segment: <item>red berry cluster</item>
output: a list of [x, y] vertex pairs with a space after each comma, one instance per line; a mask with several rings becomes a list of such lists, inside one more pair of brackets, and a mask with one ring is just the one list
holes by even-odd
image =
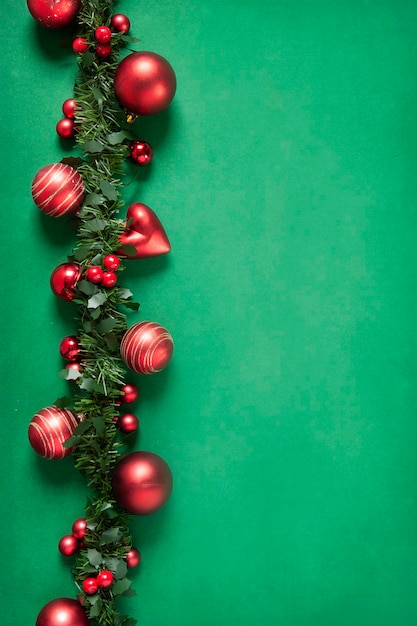
[[[130, 22], [128, 17], [123, 14], [117, 14], [112, 16], [110, 26], [102, 25], [96, 28], [94, 32], [94, 37], [95, 41], [94, 45], [96, 54], [100, 58], [107, 58], [111, 55], [112, 49], [110, 44], [112, 35], [112, 30], [117, 33], [118, 32], [127, 33], [130, 28]], [[72, 41], [72, 48], [75, 53], [80, 54], [86, 52], [91, 45], [85, 37], [78, 37]]]
[[101, 283], [105, 288], [110, 288], [114, 287], [117, 281], [117, 276], [115, 272], [120, 266], [120, 261], [119, 257], [113, 254], [108, 254], [103, 260], [104, 271], [100, 266], [96, 265], [90, 266], [87, 270], [85, 275], [87, 280], [95, 284]]
[[64, 535], [60, 540], [58, 544], [59, 552], [65, 556], [73, 556], [78, 552], [79, 548], [83, 546], [83, 542], [85, 535], [87, 527], [86, 520], [85, 518], [80, 518], [75, 520], [72, 526], [72, 534]]
[[62, 138], [68, 139], [73, 137], [75, 133], [74, 120], [75, 114], [76, 104], [75, 100], [71, 98], [64, 101], [62, 108], [65, 117], [58, 121], [56, 128], [57, 134]]
[[83, 582], [83, 589], [86, 594], [91, 595], [95, 594], [99, 589], [109, 589], [113, 585], [114, 581], [114, 576], [110, 570], [101, 570], [96, 577], [87, 577]]

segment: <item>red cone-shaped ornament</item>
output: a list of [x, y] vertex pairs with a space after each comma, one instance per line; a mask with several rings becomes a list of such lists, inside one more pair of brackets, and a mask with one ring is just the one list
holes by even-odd
[[162, 326], [155, 322], [144, 321], [135, 324], [127, 330], [122, 339], [120, 346], [120, 353], [127, 366], [138, 373], [145, 374], [151, 374], [156, 373], [164, 369], [168, 364], [172, 356], [174, 346], [172, 337], [168, 331]]
[[63, 163], [55, 163], [43, 167], [34, 177], [31, 190], [33, 199], [37, 207], [43, 212], [54, 217], [58, 217], [77, 212], [83, 202], [85, 194], [85, 187], [81, 176], [75, 169], [68, 165]]
[[58, 598], [47, 603], [40, 612], [36, 621], [36, 626], [87, 626], [89, 624], [86, 613], [78, 601], [68, 598]]
[[72, 23], [75, 19], [81, 5], [81, 0], [27, 0], [28, 9], [34, 19], [43, 26], [53, 29], [57, 29], [65, 27]]
[[47, 459], [54, 460], [62, 459], [67, 456], [73, 451], [74, 447], [66, 448], [64, 446], [65, 441], [71, 437], [78, 423], [77, 419], [71, 411], [66, 409], [61, 409], [55, 406], [49, 406], [36, 413], [29, 424], [28, 431], [29, 442], [34, 450], [41, 456]]
[[124, 245], [133, 246], [135, 250], [125, 252], [120, 249], [117, 253], [130, 259], [136, 259], [156, 256], [166, 254], [172, 249], [167, 235], [160, 221], [155, 213], [150, 207], [145, 204], [137, 202], [129, 206], [126, 217], [129, 225], [120, 238], [121, 244]]
[[142, 51], [130, 54], [121, 61], [116, 70], [114, 77], [114, 87], [116, 96], [121, 106], [133, 115], [150, 115], [158, 113], [168, 107], [174, 96], [176, 89], [176, 78], [173, 68], [166, 59], [157, 53]]
[[116, 465], [112, 479], [113, 494], [118, 504], [129, 513], [137, 515], [146, 515], [154, 513], [164, 505], [171, 494], [173, 485], [172, 473], [167, 463], [159, 456], [151, 452], [137, 451], [126, 456]]

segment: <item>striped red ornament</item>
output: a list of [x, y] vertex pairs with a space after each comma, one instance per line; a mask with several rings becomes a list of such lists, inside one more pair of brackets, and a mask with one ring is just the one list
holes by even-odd
[[29, 441], [33, 449], [41, 456], [47, 459], [61, 459], [67, 456], [73, 451], [74, 447], [67, 448], [63, 447], [64, 442], [73, 435], [74, 430], [78, 424], [78, 420], [70, 410], [59, 408], [55, 406], [49, 406], [39, 411], [32, 419], [29, 425], [28, 432]]
[[72, 167], [63, 163], [55, 163], [43, 167], [35, 176], [33, 180], [31, 189], [33, 199], [37, 207], [44, 213], [54, 217], [58, 217], [77, 212], [83, 202], [85, 194], [85, 188], [81, 175]]
[[168, 364], [172, 356], [174, 344], [170, 333], [162, 326], [156, 322], [144, 321], [135, 324], [127, 330], [122, 339], [120, 347], [120, 353], [127, 366], [138, 373], [145, 374], [151, 374], [156, 373], [164, 369]]

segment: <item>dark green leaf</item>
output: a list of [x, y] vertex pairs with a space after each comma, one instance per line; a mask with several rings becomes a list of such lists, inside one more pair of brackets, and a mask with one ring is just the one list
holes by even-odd
[[83, 226], [84, 230], [86, 230], [90, 232], [99, 232], [103, 230], [109, 225], [107, 221], [102, 219], [93, 218], [93, 219], [86, 221]]
[[[85, 205], [88, 205], [93, 207], [96, 208], [103, 204], [105, 201], [104, 195], [93, 193], [86, 195], [85, 201]], [[88, 211], [87, 214], [89, 213]]]
[[67, 449], [72, 447], [78, 444], [81, 438], [78, 436], [72, 436], [65, 440], [64, 444], [63, 442], [63, 447]]
[[110, 351], [115, 353], [119, 351], [119, 342], [116, 336], [112, 333], [107, 333], [104, 335], [104, 339]]
[[122, 595], [125, 597], [132, 597], [136, 596], [136, 591], [133, 589], [130, 588], [125, 591], [124, 591]]
[[95, 309], [103, 304], [106, 300], [106, 296], [103, 292], [99, 291], [94, 295], [90, 298], [89, 298], [87, 306], [91, 309]]
[[83, 245], [85, 246], [81, 246], [75, 251], [74, 255], [74, 259], [77, 261], [82, 261], [86, 259], [89, 255], [91, 251], [91, 249], [89, 245]]
[[98, 104], [100, 112], [101, 110], [102, 112], [102, 107], [104, 99], [104, 96], [102, 92], [97, 87], [93, 86], [91, 88], [91, 92], [92, 92]]
[[125, 561], [123, 560], [119, 560], [115, 571], [115, 577], [118, 581], [126, 577], [127, 573], [127, 565]]
[[73, 157], [69, 156], [71, 157], [64, 157], [60, 162], [64, 164], [70, 165], [72, 167], [76, 169], [85, 162], [84, 161], [84, 160], [78, 157]]
[[81, 63], [86, 67], [89, 67], [94, 63], [96, 56], [95, 54], [89, 51], [86, 51], [80, 55], [81, 59]]
[[97, 324], [97, 331], [103, 334], [107, 333], [113, 330], [117, 323], [115, 319], [111, 317], [109, 317], [102, 320], [102, 321]]
[[65, 380], [71, 381], [75, 381], [76, 380], [82, 376], [82, 373], [74, 369], [69, 368], [65, 368], [59, 372], [59, 376]]
[[100, 614], [102, 610], [102, 602], [101, 598], [99, 598], [92, 607], [89, 614], [90, 618], [98, 617]]
[[101, 310], [100, 306], [91, 311], [91, 317], [95, 320], [99, 318], [101, 314]]
[[97, 286], [89, 281], [85, 280], [80, 280], [77, 284], [77, 289], [86, 295], [91, 296], [97, 293], [99, 290]]
[[130, 244], [126, 244], [122, 246], [122, 248], [123, 252], [129, 257], [133, 257], [136, 253], [137, 252], [135, 246], [134, 246]]
[[136, 302], [126, 301], [127, 302], [123, 302], [123, 303], [125, 307], [130, 309], [136, 311], [138, 310], [140, 305]]
[[90, 564], [96, 567], [100, 566], [103, 560], [103, 558], [100, 552], [93, 548], [89, 548], [88, 550], [87, 548], [87, 557]]
[[104, 256], [100, 253], [98, 254], [96, 254], [91, 260], [91, 264], [94, 265], [101, 265], [103, 257]]
[[119, 298], [122, 299], [127, 299], [133, 296], [133, 294], [130, 290], [126, 288], [127, 289], [121, 289], [119, 293]]
[[112, 508], [112, 504], [108, 502], [104, 502], [100, 509], [101, 511], [105, 511]]
[[127, 35], [124, 35], [120, 38], [126, 43], [138, 43], [141, 41], [138, 38]]
[[102, 435], [105, 431], [106, 427], [105, 426], [105, 422], [100, 417], [96, 417], [94, 418], [93, 419], [93, 424], [96, 431], [98, 435]]
[[94, 382], [95, 382], [93, 378], [85, 378], [84, 376], [82, 382], [81, 380], [80, 389], [90, 392], [91, 391], [92, 391], [93, 386]]
[[87, 141], [83, 144], [83, 148], [85, 152], [92, 153], [101, 153], [103, 150], [105, 146], [100, 142], [96, 140], [89, 140], [91, 141]]
[[117, 191], [115, 186], [108, 181], [104, 179], [100, 180], [100, 188], [103, 194], [108, 200], [112, 201], [116, 201], [117, 199]]
[[78, 424], [74, 431], [74, 435], [82, 435], [90, 428], [91, 424], [92, 423], [88, 420], [84, 420]]
[[91, 333], [93, 329], [93, 325], [91, 321], [86, 321], [85, 323], [84, 321], [83, 327], [86, 333]]
[[129, 589], [131, 585], [131, 581], [126, 578], [117, 581], [113, 584], [112, 588], [112, 592], [114, 596], [125, 594]]
[[111, 134], [107, 135], [107, 140], [110, 145], [116, 145], [122, 143], [123, 143], [124, 140], [128, 138], [133, 139], [133, 135], [132, 134], [122, 130], [122, 131], [110, 133]]
[[121, 538], [122, 534], [120, 531], [119, 527], [115, 527], [107, 530], [102, 533], [101, 538], [101, 545], [106, 544], [114, 543], [116, 542]]
[[58, 408], [65, 408], [71, 405], [72, 403], [72, 398], [67, 396], [62, 396], [64, 397], [57, 398], [53, 404], [55, 406]]

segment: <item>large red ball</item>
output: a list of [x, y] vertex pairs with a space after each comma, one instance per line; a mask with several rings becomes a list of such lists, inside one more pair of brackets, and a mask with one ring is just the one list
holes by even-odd
[[75, 288], [77, 283], [81, 276], [81, 267], [75, 263], [63, 263], [56, 267], [53, 271], [50, 278], [50, 285], [53, 292], [56, 296], [65, 301], [70, 301], [74, 299], [75, 295]]
[[52, 29], [57, 29], [65, 27], [74, 21], [81, 5], [81, 0], [27, 0], [28, 8], [32, 16], [39, 24]]
[[79, 173], [68, 164], [60, 163], [55, 163], [43, 167], [35, 176], [33, 180], [31, 189], [33, 199], [37, 207], [43, 212], [54, 217], [58, 217], [77, 212], [82, 205], [85, 194], [85, 189], [83, 180]]
[[168, 107], [176, 92], [176, 78], [173, 68], [165, 58], [158, 54], [151, 52], [142, 51], [130, 54], [121, 61], [116, 70], [114, 77], [114, 87], [116, 96], [120, 103], [128, 112], [138, 115], [149, 115], [158, 113]]
[[58, 598], [47, 603], [42, 609], [37, 617], [36, 626], [87, 626], [89, 624], [86, 613], [78, 601], [68, 598]]
[[112, 482], [113, 494], [118, 504], [129, 513], [137, 515], [146, 515], [156, 512], [165, 504], [172, 492], [173, 480], [171, 471], [167, 463], [159, 456], [151, 452], [138, 451], [129, 454], [117, 463], [113, 473]]
[[48, 459], [61, 459], [67, 456], [73, 451], [74, 447], [66, 448], [63, 445], [66, 440], [72, 436], [78, 422], [74, 414], [69, 410], [51, 406], [39, 410], [32, 419], [28, 428], [28, 433], [29, 441], [33, 449], [41, 456]]
[[127, 366], [136, 372], [144, 374], [151, 374], [159, 372], [167, 366], [172, 356], [174, 344], [170, 333], [162, 326], [155, 322], [144, 321], [135, 324], [127, 330], [122, 339], [120, 346], [120, 353]]

